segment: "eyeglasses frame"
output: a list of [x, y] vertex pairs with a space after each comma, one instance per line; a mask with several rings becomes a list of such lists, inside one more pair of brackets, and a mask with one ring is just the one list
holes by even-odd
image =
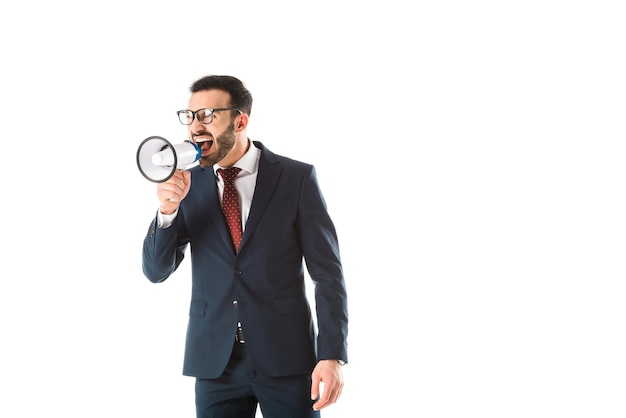
[[[186, 126], [193, 124], [194, 119], [199, 121], [199, 123], [207, 125], [213, 122], [214, 118], [214, 113], [219, 111], [236, 110], [240, 115], [244, 113], [239, 109], [230, 107], [232, 108], [201, 108], [194, 111], [188, 109], [182, 110], [177, 111], [178, 118], [180, 123]], [[199, 120], [197, 113], [200, 111], [205, 111], [210, 109], [211, 113], [211, 118], [210, 122], [203, 122]], [[191, 122], [187, 123], [183, 123], [180, 117], [180, 115], [187, 112], [192, 112], [192, 117]]]

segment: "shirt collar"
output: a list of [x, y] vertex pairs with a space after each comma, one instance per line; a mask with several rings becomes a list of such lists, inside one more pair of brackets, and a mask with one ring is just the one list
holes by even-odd
[[[251, 174], [255, 174], [258, 170], [258, 166], [260, 157], [260, 149], [258, 148], [249, 140], [249, 145], [248, 149], [244, 155], [232, 166], [237, 167]], [[213, 169], [217, 176], [217, 169], [227, 167], [222, 167], [217, 164], [214, 164]]]

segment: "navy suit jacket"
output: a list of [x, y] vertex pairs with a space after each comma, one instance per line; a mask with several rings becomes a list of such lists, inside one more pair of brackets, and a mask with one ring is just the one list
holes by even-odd
[[[191, 169], [191, 187], [187, 196], [181, 203], [178, 214], [171, 226], [164, 229], [158, 228], [156, 218], [152, 221], [143, 245], [142, 268], [147, 278], [154, 283], [165, 281], [177, 268], [190, 246], [192, 273], [192, 291], [186, 340], [183, 374], [203, 378], [218, 378], [227, 365], [233, 346], [238, 320], [242, 323], [246, 347], [257, 371], [265, 376], [283, 376], [310, 373], [319, 359], [347, 359], [347, 300], [336, 232], [318, 184], [314, 166], [272, 153], [259, 142], [253, 142], [261, 151], [256, 187], [239, 251], [235, 254], [220, 203], [214, 171], [197, 166]], [[305, 294], [305, 266], [315, 285], [316, 328], [312, 315], [311, 305]]]

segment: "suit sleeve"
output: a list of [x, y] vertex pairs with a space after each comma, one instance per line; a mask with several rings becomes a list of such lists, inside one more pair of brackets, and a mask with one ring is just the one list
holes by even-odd
[[156, 283], [162, 282], [168, 278], [178, 267], [184, 258], [186, 248], [188, 241], [180, 236], [185, 237], [183, 225], [185, 223], [180, 219], [183, 215], [179, 213], [168, 228], [159, 228], [157, 225], [158, 222], [156, 216], [151, 223], [143, 244], [142, 265], [142, 269], [144, 274], [151, 282]]
[[330, 217], [316, 177], [315, 169], [312, 165], [304, 179], [299, 206], [299, 226], [306, 265], [310, 276], [314, 283], [316, 310], [318, 326], [317, 349], [319, 359], [335, 359], [347, 362], [347, 344], [348, 322], [347, 295], [340, 256], [338, 240], [335, 227]]

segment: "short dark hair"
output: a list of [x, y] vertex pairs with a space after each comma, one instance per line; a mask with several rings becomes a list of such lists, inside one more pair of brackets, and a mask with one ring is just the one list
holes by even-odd
[[195, 93], [199, 91], [216, 89], [226, 91], [231, 96], [229, 107], [234, 107], [249, 115], [250, 115], [252, 106], [253, 99], [251, 94], [242, 81], [232, 76], [224, 75], [208, 75], [196, 80], [190, 87], [190, 92]]

